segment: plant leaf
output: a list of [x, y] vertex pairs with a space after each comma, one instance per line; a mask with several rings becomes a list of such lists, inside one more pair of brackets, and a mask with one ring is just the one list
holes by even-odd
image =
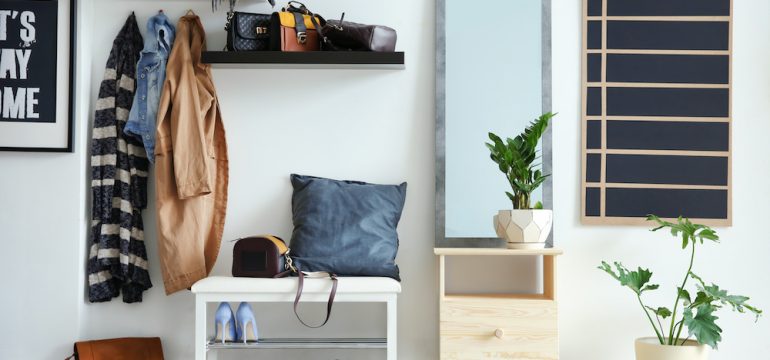
[[659, 286], [655, 284], [648, 284], [651, 278], [652, 274], [648, 269], [643, 269], [640, 267], [635, 271], [631, 271], [626, 268], [619, 262], [614, 262], [617, 272], [607, 263], [603, 261], [601, 265], [597, 268], [604, 271], [620, 282], [622, 286], [628, 287], [638, 295], [641, 295], [643, 292], [657, 289]]
[[498, 169], [504, 173], [513, 191], [514, 197], [509, 196], [515, 207], [530, 207], [529, 201], [531, 193], [544, 183], [546, 176], [534, 163], [539, 157], [537, 147], [541, 138], [555, 114], [548, 112], [530, 123], [521, 134], [513, 138], [508, 138], [504, 141], [497, 135], [491, 132], [487, 134], [492, 143], [484, 143], [490, 152], [490, 158], [498, 165]]
[[715, 300], [703, 291], [698, 291], [697, 295], [696, 293], [696, 298], [692, 301], [690, 305], [685, 305], [691, 308], [695, 308], [703, 304], [710, 304]]
[[700, 304], [696, 309], [698, 313], [694, 314], [692, 308], [685, 308], [683, 318], [684, 323], [688, 328], [690, 335], [695, 337], [699, 343], [710, 346], [716, 350], [721, 339], [721, 335], [722, 329], [714, 322], [719, 318], [712, 314], [717, 308], [709, 304]]
[[691, 272], [690, 275], [697, 281], [696, 286], [699, 290], [698, 297], [691, 307], [698, 306], [698, 298], [702, 298], [700, 302], [706, 302], [711, 303], [715, 301], [719, 302], [722, 305], [729, 305], [732, 309], [734, 311], [741, 313], [746, 313], [747, 311], [755, 315], [755, 322], [762, 314], [762, 310], [761, 310], [746, 303], [751, 298], [740, 295], [732, 295], [727, 292], [727, 290], [721, 289], [717, 284], [706, 285], [702, 278]]
[[677, 287], [678, 292], [681, 299], [683, 299], [684, 306], [689, 306], [691, 303], [691, 298], [690, 293], [686, 290], [679, 287]]
[[657, 231], [664, 228], [669, 228], [672, 236], [677, 237], [681, 236], [683, 249], [687, 248], [690, 242], [698, 242], [703, 243], [705, 239], [716, 242], [720, 241], [716, 231], [715, 231], [707, 226], [700, 224], [694, 224], [688, 219], [680, 216], [677, 220], [677, 223], [668, 222], [661, 219], [655, 215], [651, 214], [647, 216], [647, 220], [658, 224], [650, 231]]
[[658, 307], [657, 309], [647, 306], [644, 307], [650, 310], [663, 319], [665, 319], [673, 314], [671, 312], [668, 308], [664, 307]]

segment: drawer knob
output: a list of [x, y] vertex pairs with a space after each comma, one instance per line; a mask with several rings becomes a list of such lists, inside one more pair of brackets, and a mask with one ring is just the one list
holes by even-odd
[[496, 338], [501, 339], [503, 338], [504, 334], [504, 330], [499, 328], [495, 330], [494, 334]]

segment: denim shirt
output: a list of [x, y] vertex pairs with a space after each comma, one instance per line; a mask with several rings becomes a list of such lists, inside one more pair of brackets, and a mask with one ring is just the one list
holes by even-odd
[[156, 129], [156, 119], [161, 95], [166, 76], [166, 65], [173, 45], [175, 34], [175, 28], [161, 11], [159, 14], [149, 19], [147, 25], [147, 33], [144, 47], [137, 65], [136, 78], [136, 91], [128, 121], [124, 130], [126, 134], [141, 139], [144, 145], [149, 161], [154, 162], [155, 135]]

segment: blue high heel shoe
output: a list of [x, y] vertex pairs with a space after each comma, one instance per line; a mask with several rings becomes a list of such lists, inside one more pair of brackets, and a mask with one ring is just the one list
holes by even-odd
[[248, 341], [258, 342], [258, 330], [256, 321], [252, 307], [247, 302], [241, 302], [236, 312], [237, 324], [236, 328], [237, 330], [237, 338], [239, 342], [247, 343]]
[[228, 302], [221, 302], [217, 310], [215, 316], [215, 334], [214, 341], [224, 343], [227, 341], [235, 341], [237, 337], [236, 326], [236, 320], [233, 312]]

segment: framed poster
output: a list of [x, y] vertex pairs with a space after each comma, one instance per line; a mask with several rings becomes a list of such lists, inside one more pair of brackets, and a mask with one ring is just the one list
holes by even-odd
[[582, 205], [581, 216], [583, 224], [620, 225], [646, 225], [645, 215], [654, 214], [666, 218], [687, 217], [697, 222], [715, 226], [730, 226], [732, 222], [731, 129], [732, 0], [584, 0], [583, 21]]
[[0, 0], [0, 151], [63, 152], [73, 152], [73, 119], [75, 25], [75, 0]]

